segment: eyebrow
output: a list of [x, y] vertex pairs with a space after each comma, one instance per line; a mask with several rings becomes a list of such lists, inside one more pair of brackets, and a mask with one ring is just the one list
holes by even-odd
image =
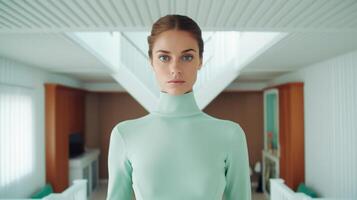
[[[181, 53], [186, 53], [184, 52], [192, 51], [196, 52], [196, 50], [195, 50], [191, 48], [192, 49], [187, 49], [182, 51]], [[156, 53], [160, 52], [165, 53], [170, 53], [170, 51], [164, 50], [160, 50], [156, 51]]]

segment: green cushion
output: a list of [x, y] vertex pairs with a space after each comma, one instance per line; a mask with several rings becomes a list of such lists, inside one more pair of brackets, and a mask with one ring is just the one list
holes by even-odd
[[303, 193], [313, 198], [317, 198], [318, 197], [317, 193], [310, 188], [307, 187], [304, 183], [300, 183], [297, 189], [297, 192]]
[[47, 184], [37, 192], [31, 196], [31, 199], [37, 199], [44, 198], [44, 197], [49, 195], [49, 194], [53, 193], [53, 189], [51, 184]]

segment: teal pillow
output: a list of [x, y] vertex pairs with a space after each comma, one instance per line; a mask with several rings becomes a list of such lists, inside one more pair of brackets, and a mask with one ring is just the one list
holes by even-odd
[[318, 197], [317, 193], [310, 188], [307, 187], [304, 183], [300, 183], [297, 189], [297, 192], [306, 194], [307, 195], [313, 198], [317, 198]]
[[49, 195], [49, 194], [53, 193], [53, 189], [51, 184], [47, 184], [37, 192], [31, 196], [31, 199], [39, 199], [44, 198], [44, 197]]

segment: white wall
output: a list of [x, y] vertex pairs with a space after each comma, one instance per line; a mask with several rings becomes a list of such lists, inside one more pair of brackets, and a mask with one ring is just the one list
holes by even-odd
[[271, 82], [270, 85], [294, 81], [304, 81], [305, 124], [305, 180], [307, 185], [312, 187], [320, 194], [325, 197], [348, 198], [357, 199], [357, 93], [357, 51], [343, 55], [309, 66], [305, 67], [298, 71], [279, 77]]
[[[36, 101], [36, 115], [35, 142], [36, 140], [35, 149], [36, 154], [35, 170], [32, 174], [8, 188], [5, 191], [0, 189], [0, 199], [3, 197], [11, 197], [22, 198], [27, 197], [44, 185], [46, 180], [45, 173], [45, 118], [44, 85], [42, 85], [46, 82], [58, 83], [74, 87], [81, 87], [81, 82], [65, 76], [59, 75], [25, 65], [15, 61], [0, 57], [0, 84], [9, 85], [14, 85], [28, 87], [34, 89]], [[0, 166], [5, 163], [1, 163]]]

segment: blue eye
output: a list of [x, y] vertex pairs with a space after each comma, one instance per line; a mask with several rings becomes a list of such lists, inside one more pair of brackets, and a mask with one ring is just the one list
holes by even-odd
[[184, 55], [182, 58], [183, 61], [191, 61], [193, 58], [193, 56], [191, 55]]
[[169, 61], [169, 56], [165, 55], [160, 55], [159, 58], [160, 61], [165, 62]]

